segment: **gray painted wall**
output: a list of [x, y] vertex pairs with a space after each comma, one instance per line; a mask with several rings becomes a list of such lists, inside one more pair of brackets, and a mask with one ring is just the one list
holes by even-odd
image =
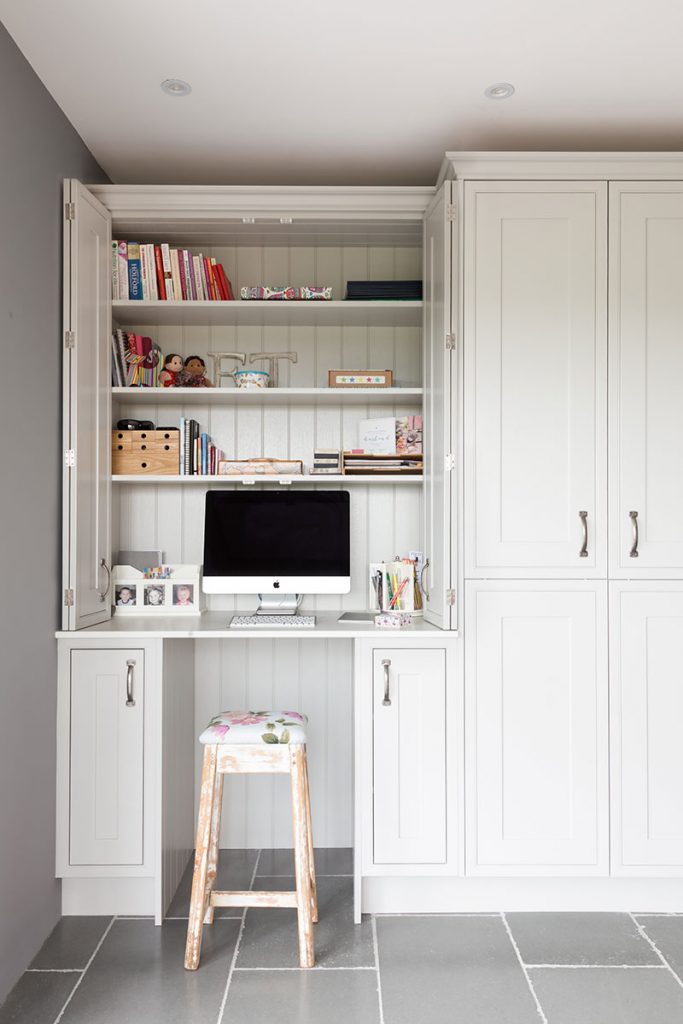
[[86, 182], [107, 181], [106, 176], [0, 23], [0, 661], [0, 1002], [52, 929], [60, 913], [60, 885], [54, 878], [56, 645], [53, 634], [60, 622], [61, 452], [61, 198], [63, 177], [76, 177]]

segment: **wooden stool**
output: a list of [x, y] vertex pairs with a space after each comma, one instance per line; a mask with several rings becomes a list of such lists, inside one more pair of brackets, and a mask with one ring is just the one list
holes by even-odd
[[[225, 712], [213, 718], [198, 740], [204, 745], [204, 753], [191, 900], [184, 967], [195, 971], [199, 964], [203, 926], [212, 923], [216, 906], [249, 907], [293, 907], [297, 908], [300, 967], [314, 967], [313, 925], [318, 919], [306, 746], [306, 717], [297, 712]], [[291, 779], [296, 885], [295, 892], [214, 891], [219, 851], [223, 777], [227, 773], [289, 773]]]

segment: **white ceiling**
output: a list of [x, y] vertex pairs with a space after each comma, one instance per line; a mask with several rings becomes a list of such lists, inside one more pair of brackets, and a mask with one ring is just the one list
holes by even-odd
[[[0, 19], [114, 183], [279, 184], [433, 184], [444, 150], [493, 149], [683, 149], [682, 73], [683, 5], [679, 0], [564, 0], [317, 0], [236, 2], [232, 0], [0, 0]], [[171, 98], [162, 93], [158, 84], [167, 77], [186, 79], [194, 89], [189, 97]], [[503, 102], [484, 99], [483, 89], [499, 80], [514, 83], [517, 94]]]

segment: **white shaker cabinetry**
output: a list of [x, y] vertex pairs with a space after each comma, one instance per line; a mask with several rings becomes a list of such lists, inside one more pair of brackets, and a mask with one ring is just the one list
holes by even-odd
[[144, 858], [143, 830], [144, 762], [144, 720], [145, 704], [144, 651], [139, 649], [75, 650], [70, 651], [71, 670], [60, 698], [67, 703], [70, 723], [68, 749], [65, 753], [69, 776], [68, 865], [72, 867], [91, 865], [142, 865]]
[[373, 651], [373, 734], [374, 820], [373, 838], [375, 863], [445, 863], [446, 857], [446, 650], [421, 649], [404, 650], [381, 649]]
[[622, 875], [683, 875], [683, 801], [680, 794], [683, 775], [683, 745], [680, 740], [683, 717], [683, 583], [638, 583], [614, 582], [610, 591], [611, 643], [610, 657], [611, 685], [612, 874]]
[[610, 576], [617, 578], [683, 578], [683, 565], [683, 257], [683, 182], [618, 183], [610, 185], [610, 398], [611, 509]]
[[466, 856], [468, 875], [598, 875], [608, 873], [607, 763], [608, 759], [606, 605], [606, 583], [489, 583], [468, 583], [466, 597]]
[[465, 262], [464, 285], [465, 367], [465, 577], [604, 577], [606, 573], [606, 290], [607, 186], [598, 182], [505, 182], [466, 182], [465, 187]]

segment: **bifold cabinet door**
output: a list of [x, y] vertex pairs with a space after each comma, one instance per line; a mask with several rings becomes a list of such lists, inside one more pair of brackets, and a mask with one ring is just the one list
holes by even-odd
[[612, 873], [622, 875], [683, 875], [683, 745], [680, 726], [683, 721], [683, 583], [615, 583], [611, 585], [610, 613], [611, 617], [610, 690], [612, 783]]
[[374, 650], [373, 659], [373, 764], [374, 786], [374, 863], [438, 864], [446, 861], [446, 651], [429, 649], [417, 650]]
[[110, 617], [112, 603], [110, 585], [111, 556], [110, 523], [111, 493], [110, 449], [111, 427], [111, 313], [110, 290], [111, 262], [111, 216], [95, 197], [76, 180], [66, 180], [65, 186], [64, 255], [64, 320], [65, 338], [64, 363], [63, 562], [64, 594], [63, 629], [76, 629], [99, 623]]
[[605, 183], [527, 182], [471, 182], [466, 185], [464, 294], [465, 322], [465, 482], [466, 578], [606, 577], [606, 353], [607, 208]]
[[138, 865], [143, 863], [143, 734], [144, 712], [144, 654], [142, 650], [75, 650], [71, 652], [70, 707], [70, 828], [69, 861], [70, 865]]
[[457, 615], [448, 599], [452, 588], [452, 554], [456, 546], [457, 529], [453, 520], [455, 472], [450, 469], [454, 445], [452, 427], [455, 415], [451, 407], [454, 399], [452, 342], [448, 341], [453, 330], [453, 225], [448, 213], [452, 203], [452, 182], [445, 182], [426, 211], [424, 230], [424, 301], [423, 376], [424, 398], [424, 475], [423, 492], [424, 556], [428, 561], [423, 575], [425, 620], [441, 628], [448, 629], [457, 625]]
[[466, 799], [467, 875], [548, 875], [607, 874], [608, 868], [607, 762], [608, 758], [606, 608], [606, 583], [472, 583], [466, 590]]
[[617, 577], [683, 578], [683, 182], [632, 183], [615, 183], [610, 186], [610, 447], [611, 487], [610, 576]]

